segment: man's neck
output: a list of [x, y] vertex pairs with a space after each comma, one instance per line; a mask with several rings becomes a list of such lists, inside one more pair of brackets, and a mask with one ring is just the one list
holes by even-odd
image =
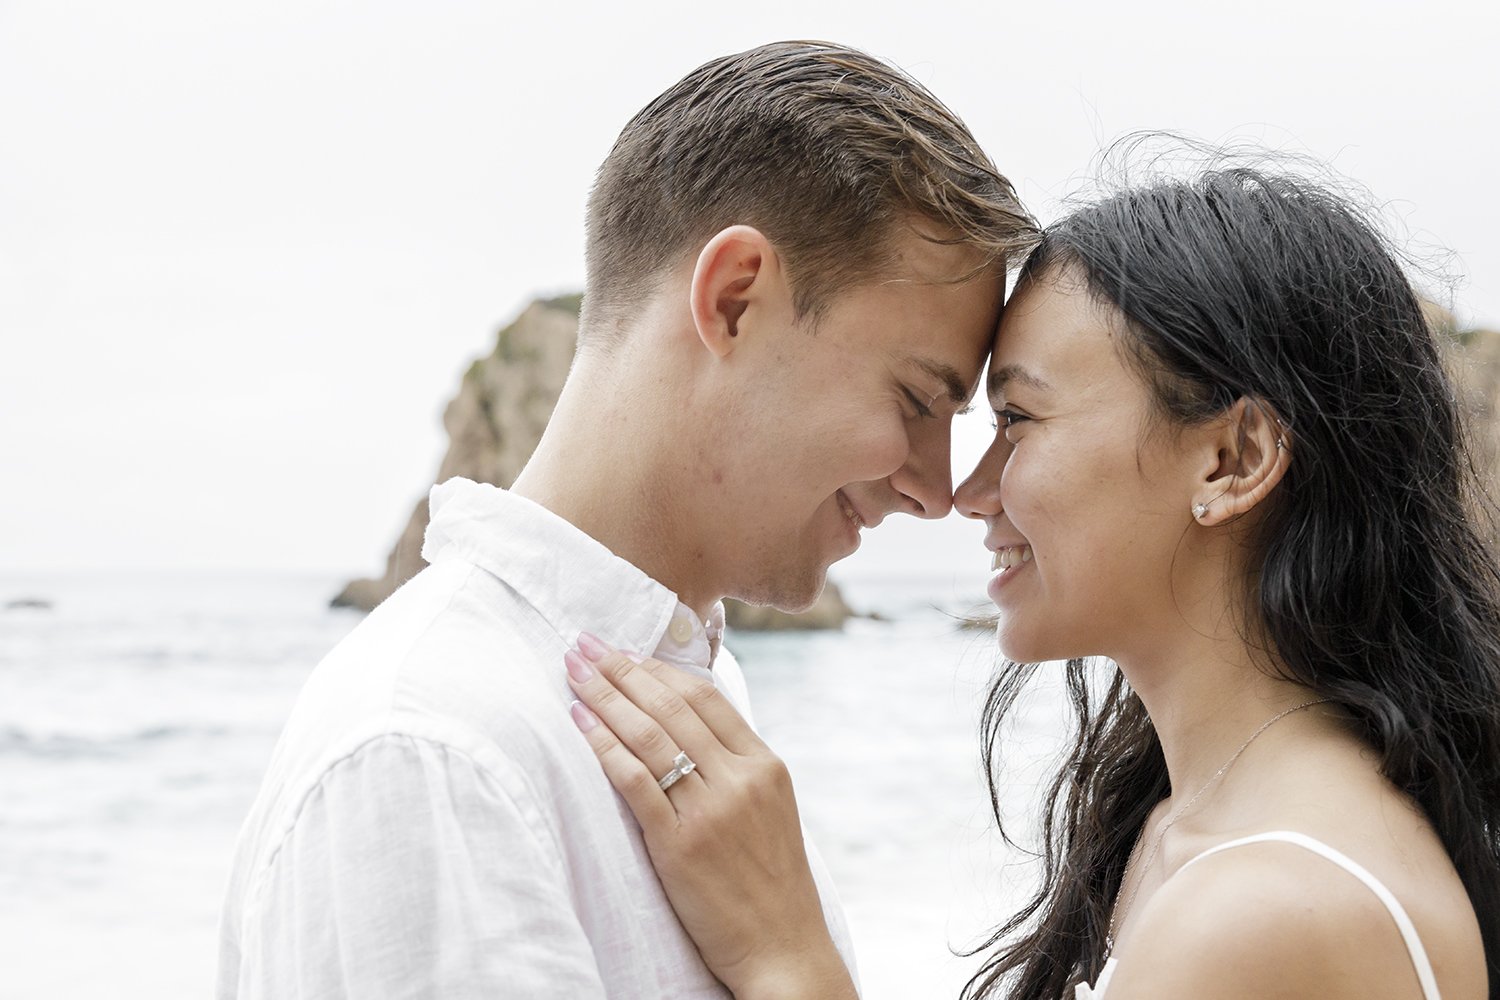
[[672, 591], [703, 620], [721, 596], [712, 585], [705, 546], [712, 534], [702, 530], [698, 515], [681, 500], [691, 492], [682, 480], [691, 470], [689, 442], [672, 440], [671, 428], [639, 413], [613, 413], [609, 401], [628, 397], [617, 385], [609, 394], [590, 390], [585, 379], [570, 379], [534, 453], [510, 490], [544, 507], [577, 527]]

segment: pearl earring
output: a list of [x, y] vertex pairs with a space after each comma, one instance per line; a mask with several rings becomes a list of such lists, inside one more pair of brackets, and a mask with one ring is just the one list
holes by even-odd
[[1198, 503], [1193, 506], [1192, 511], [1195, 519], [1201, 519], [1206, 515], [1208, 508], [1206, 504]]

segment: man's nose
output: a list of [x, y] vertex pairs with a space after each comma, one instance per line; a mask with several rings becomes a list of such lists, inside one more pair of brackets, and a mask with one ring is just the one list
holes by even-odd
[[919, 447], [912, 447], [905, 464], [890, 477], [890, 485], [910, 502], [910, 514], [926, 519], [942, 519], [953, 509], [952, 475], [948, 433], [933, 435]]

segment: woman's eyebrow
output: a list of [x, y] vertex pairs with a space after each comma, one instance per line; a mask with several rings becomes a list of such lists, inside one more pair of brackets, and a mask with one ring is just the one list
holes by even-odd
[[991, 397], [1001, 394], [1007, 384], [1014, 381], [1040, 392], [1051, 391], [1051, 385], [1044, 379], [1018, 364], [1011, 364], [999, 367], [992, 367], [989, 373], [987, 391]]

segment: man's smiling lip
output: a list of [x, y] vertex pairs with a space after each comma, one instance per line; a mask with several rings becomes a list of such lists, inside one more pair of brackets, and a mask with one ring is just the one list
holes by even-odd
[[836, 492], [841, 508], [848, 512], [852, 512], [861, 528], [873, 528], [879, 525], [883, 519], [883, 514], [872, 519], [864, 514], [854, 502], [852, 498], [841, 488]]

